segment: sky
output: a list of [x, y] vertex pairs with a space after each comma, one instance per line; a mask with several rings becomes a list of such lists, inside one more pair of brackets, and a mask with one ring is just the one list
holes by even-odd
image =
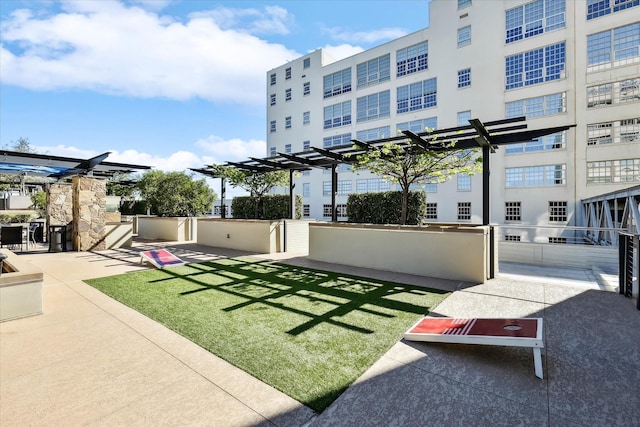
[[266, 157], [266, 71], [320, 48], [326, 49], [335, 60], [344, 58], [429, 26], [428, 0], [390, 1], [300, 0], [266, 1], [158, 0], [0, 0], [0, 148], [11, 150], [18, 138], [26, 138], [37, 152], [60, 156], [87, 158], [110, 151], [107, 161], [146, 165], [166, 171], [179, 171], [254, 157]]

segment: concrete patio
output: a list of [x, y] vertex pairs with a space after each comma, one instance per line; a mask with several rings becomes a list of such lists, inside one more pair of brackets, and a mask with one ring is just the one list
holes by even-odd
[[340, 425], [467, 426], [526, 425], [545, 426], [640, 426], [640, 314], [628, 299], [607, 290], [611, 277], [584, 270], [558, 270], [501, 264], [502, 277], [481, 285], [312, 262], [303, 256], [284, 254], [258, 255], [284, 262], [454, 291], [435, 310], [434, 314], [455, 317], [543, 317], [545, 322], [544, 381], [534, 377], [531, 349], [398, 342], [322, 414], [316, 413], [173, 332], [84, 284], [81, 280], [143, 269], [139, 264], [139, 251], [164, 246], [188, 262], [195, 262], [247, 253], [193, 245], [162, 242], [136, 242], [133, 248], [99, 252], [33, 253], [20, 255], [45, 272], [44, 315], [0, 323], [0, 426], [48, 425], [108, 425], [333, 426]]

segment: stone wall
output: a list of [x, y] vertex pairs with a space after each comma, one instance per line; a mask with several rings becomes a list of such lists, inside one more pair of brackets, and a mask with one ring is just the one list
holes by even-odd
[[72, 222], [73, 218], [73, 202], [72, 204], [73, 195], [72, 186], [68, 184], [59, 184], [56, 183], [48, 185], [47, 196], [47, 214], [47, 224], [52, 225], [66, 225]]
[[105, 239], [106, 215], [106, 181], [87, 177], [77, 176], [73, 178], [73, 235], [74, 249], [79, 251], [98, 250], [104, 250], [106, 247]]

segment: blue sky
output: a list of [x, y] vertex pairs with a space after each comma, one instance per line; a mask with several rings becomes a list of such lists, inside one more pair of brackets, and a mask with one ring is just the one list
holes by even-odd
[[428, 0], [398, 1], [297, 1], [111, 0], [0, 0], [0, 146], [8, 150], [18, 138], [26, 138], [39, 153], [86, 158], [111, 150], [110, 161], [148, 165], [168, 171], [265, 156], [266, 118], [265, 80], [267, 71], [318, 48], [325, 48], [338, 60], [428, 26]]

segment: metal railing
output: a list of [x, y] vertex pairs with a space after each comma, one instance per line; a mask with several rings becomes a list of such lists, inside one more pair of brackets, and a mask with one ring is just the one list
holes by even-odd
[[633, 298], [635, 293], [636, 299], [636, 308], [640, 311], [640, 293], [638, 290], [638, 285], [640, 273], [640, 235], [620, 232], [619, 237], [619, 293], [629, 298]]

